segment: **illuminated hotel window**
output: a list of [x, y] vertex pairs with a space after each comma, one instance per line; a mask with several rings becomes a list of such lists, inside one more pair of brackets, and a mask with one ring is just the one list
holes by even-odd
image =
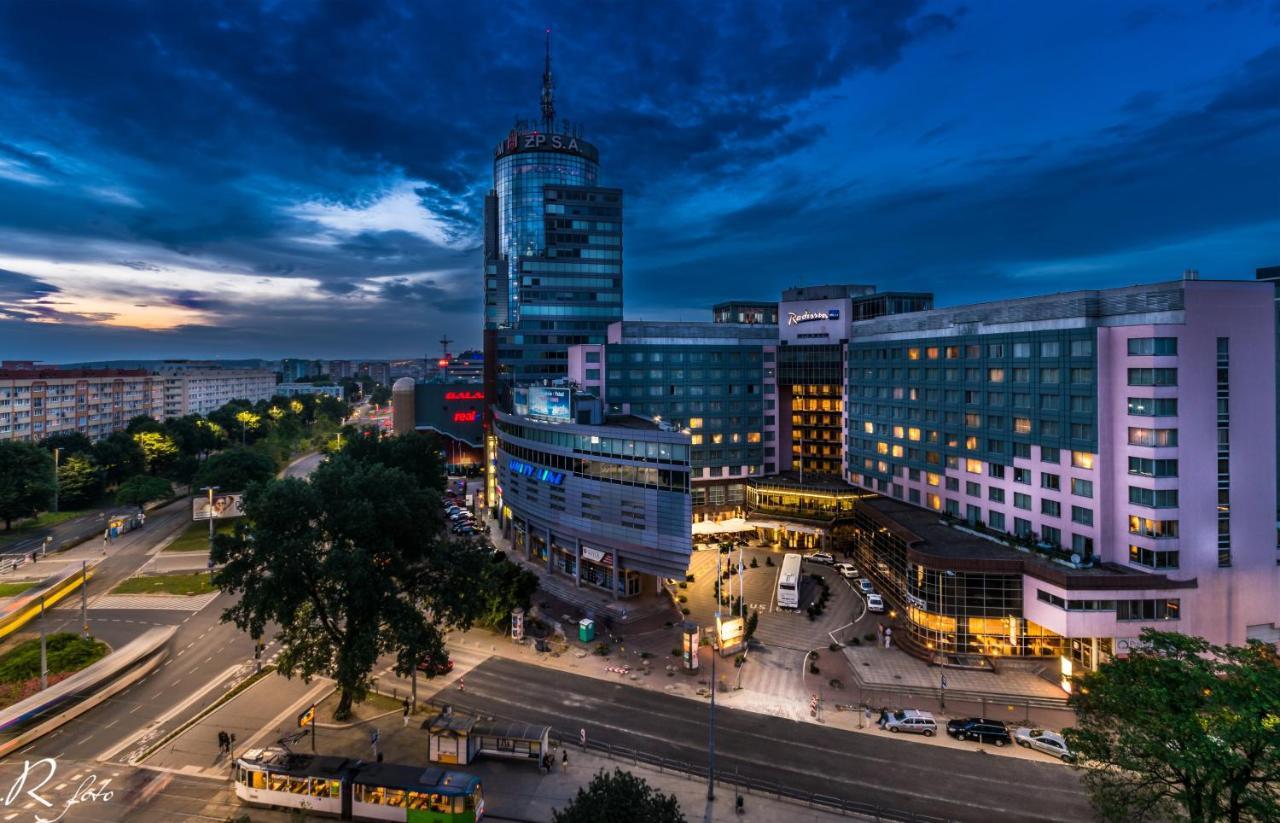
[[876, 444], [876, 452], [879, 454], [889, 454], [889, 448], [887, 443], [878, 441]]
[[971, 435], [966, 437], [965, 442], [965, 448], [969, 450], [976, 450], [978, 447], [978, 437]]
[[941, 480], [940, 475], [933, 473], [926, 473], [926, 481], [928, 486], [935, 487], [940, 486]]
[[695, 434], [691, 436], [691, 445], [699, 445], [703, 443], [703, 434]]
[[898, 439], [903, 439], [905, 431], [903, 426], [893, 426], [893, 436]]
[[1094, 464], [1094, 456], [1092, 453], [1080, 451], [1072, 451], [1072, 466], [1077, 468], [1092, 469]]
[[874, 433], [874, 424], [870, 421], [866, 421], [863, 425], [864, 432], [868, 434]]
[[1003, 368], [992, 368], [988, 370], [988, 381], [994, 383], [1003, 383], [1005, 378], [1005, 373]]
[[936, 494], [928, 494], [927, 499], [928, 507], [937, 510], [941, 510], [942, 506], [942, 502], [940, 496]]
[[908, 430], [908, 439], [917, 442], [921, 440], [921, 429], [916, 427], [910, 427]]
[[966, 459], [966, 471], [970, 473], [979, 474], [983, 473], [984, 469], [983, 463], [981, 460], [971, 459]]
[[1014, 419], [1014, 429], [1015, 433], [1023, 434], [1030, 433], [1032, 427], [1031, 420], [1027, 418], [1015, 417]]
[[904, 450], [903, 446], [899, 445], [893, 445], [891, 453], [893, 457], [904, 457]]
[[913, 348], [908, 348], [907, 353], [909, 360], [920, 360], [920, 349], [917, 347], [911, 347]]
[[716, 433], [712, 435], [712, 444], [723, 444], [723, 434]]
[[939, 347], [933, 346], [935, 347], [928, 347], [926, 351], [926, 355], [928, 359], [933, 360], [938, 359], [939, 355]]
[[689, 427], [694, 429], [703, 427], [703, 418], [690, 418], [689, 423]]

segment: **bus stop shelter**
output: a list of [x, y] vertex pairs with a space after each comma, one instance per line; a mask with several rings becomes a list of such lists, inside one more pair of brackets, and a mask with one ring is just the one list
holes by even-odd
[[429, 744], [428, 758], [429, 762], [466, 765], [477, 757], [488, 756], [537, 762], [549, 751], [549, 726], [512, 722], [484, 721], [473, 715], [444, 711], [424, 724], [429, 733]]

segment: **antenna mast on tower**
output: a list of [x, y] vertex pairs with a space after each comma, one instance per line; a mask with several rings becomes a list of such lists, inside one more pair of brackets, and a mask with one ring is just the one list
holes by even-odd
[[554, 130], [555, 110], [553, 94], [554, 88], [551, 65], [551, 52], [550, 45], [551, 29], [547, 27], [546, 32], [545, 58], [541, 102], [541, 112], [544, 130], [549, 132]]
[[442, 356], [447, 359], [449, 355], [448, 347], [451, 342], [456, 342], [449, 339], [446, 334], [438, 341], [442, 347]]

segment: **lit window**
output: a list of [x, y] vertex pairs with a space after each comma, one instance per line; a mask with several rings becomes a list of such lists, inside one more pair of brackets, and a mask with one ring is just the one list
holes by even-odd
[[908, 348], [907, 353], [909, 360], [920, 360], [920, 349], [917, 347], [911, 347], [913, 348]]
[[972, 435], [966, 437], [965, 444], [965, 448], [969, 450], [976, 450], [978, 447], [978, 438]]
[[899, 458], [904, 456], [904, 446], [894, 444], [892, 447], [891, 455], [895, 457], [899, 457]]
[[695, 434], [691, 436], [691, 445], [701, 445], [703, 442], [703, 434]]
[[1077, 468], [1092, 469], [1094, 465], [1094, 454], [1081, 451], [1072, 451], [1072, 466]]
[[876, 452], [879, 454], [888, 454], [889, 450], [888, 444], [885, 442], [876, 442]]
[[747, 443], [760, 443], [762, 440], [762, 434], [759, 432], [749, 432], [747, 435]]
[[865, 421], [863, 425], [864, 432], [868, 434], [874, 433], [874, 424], [870, 421]]
[[914, 427], [910, 427], [908, 430], [908, 439], [912, 441], [919, 442], [921, 439], [921, 429]]
[[940, 475], [933, 473], [926, 473], [926, 479], [927, 485], [934, 487], [940, 486], [941, 480]]
[[1005, 378], [1005, 373], [1003, 368], [992, 368], [988, 370], [988, 381], [994, 383], [1003, 383]]
[[939, 347], [928, 347], [926, 351], [926, 355], [928, 359], [933, 360], [938, 359], [940, 351]]
[[966, 471], [970, 473], [981, 474], [984, 472], [984, 466], [982, 460], [970, 459], [966, 459]]
[[936, 511], [940, 511], [942, 507], [942, 504], [940, 496], [936, 494], [929, 494], [927, 497], [928, 506]]
[[893, 426], [893, 436], [898, 439], [903, 439], [905, 431], [903, 426]]
[[1014, 429], [1015, 433], [1024, 434], [1031, 432], [1032, 424], [1030, 419], [1025, 418], [1015, 417], [1014, 419]]
[[693, 429], [703, 428], [703, 418], [691, 418], [689, 422], [689, 427]]
[[717, 433], [712, 435], [712, 444], [723, 444], [723, 434]]

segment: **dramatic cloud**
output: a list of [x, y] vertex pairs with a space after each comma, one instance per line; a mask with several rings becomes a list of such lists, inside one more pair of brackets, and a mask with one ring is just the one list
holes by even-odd
[[[875, 282], [883, 288], [937, 290], [945, 303], [1050, 289], [1066, 284], [1147, 281], [1194, 265], [1211, 274], [1247, 276], [1277, 248], [1274, 171], [1280, 158], [1280, 61], [1274, 43], [1276, 19], [1264, 3], [1112, 11], [1110, 6], [966, 8], [958, 2], [765, 2], [541, 4], [260, 3], [220, 0], [198, 3], [82, 2], [0, 4], [0, 356], [56, 360], [134, 356], [364, 356], [424, 353], [443, 332], [469, 346], [481, 340], [481, 200], [492, 184], [492, 147], [517, 118], [536, 115], [543, 27], [554, 27], [557, 109], [602, 150], [602, 183], [625, 188], [628, 315], [705, 317], [707, 304], [731, 297], [772, 297], [789, 284], [821, 281]], [[1172, 59], [1190, 40], [1197, 43], [1196, 59]]]

